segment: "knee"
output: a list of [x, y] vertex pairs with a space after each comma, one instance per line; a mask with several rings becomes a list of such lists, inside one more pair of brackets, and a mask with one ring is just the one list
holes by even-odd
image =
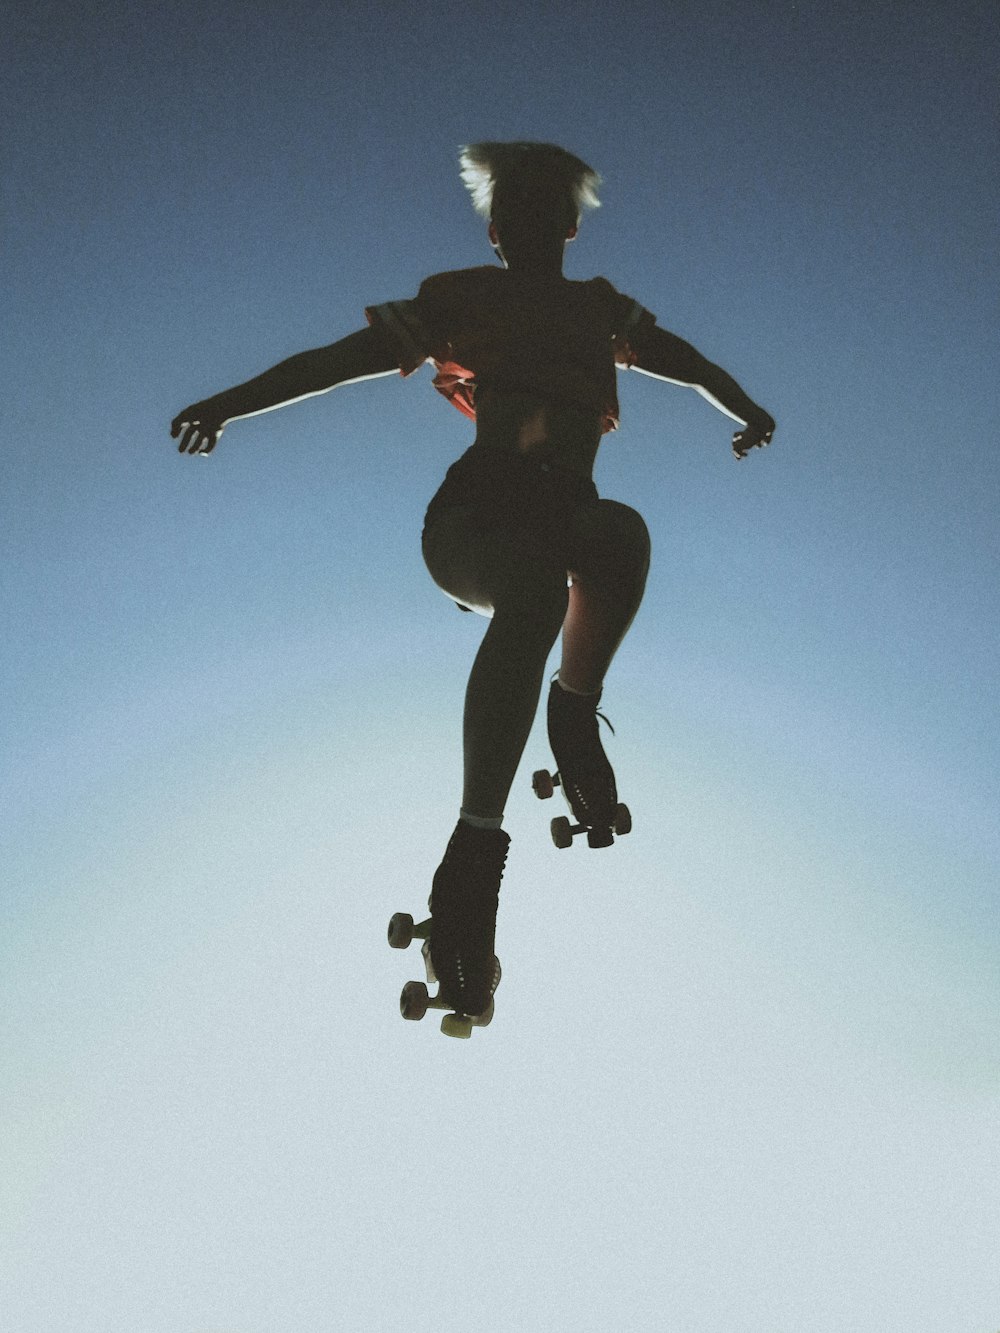
[[648, 561], [651, 548], [651, 543], [648, 528], [641, 515], [631, 507], [613, 500], [603, 500], [598, 503], [602, 513], [602, 520], [607, 537], [616, 548], [629, 553], [637, 559]]
[[578, 539], [573, 572], [582, 577], [608, 575], [618, 578], [627, 577], [644, 581], [649, 567], [651, 552], [651, 541], [646, 523], [637, 511], [618, 501], [603, 499], [596, 505], [581, 512], [577, 518], [575, 532]]

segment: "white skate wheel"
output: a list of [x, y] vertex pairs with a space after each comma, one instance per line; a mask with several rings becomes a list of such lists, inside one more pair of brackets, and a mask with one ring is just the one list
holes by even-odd
[[441, 1020], [441, 1030], [444, 1035], [467, 1040], [471, 1035], [473, 1022], [471, 1018], [453, 1013], [448, 1013]]

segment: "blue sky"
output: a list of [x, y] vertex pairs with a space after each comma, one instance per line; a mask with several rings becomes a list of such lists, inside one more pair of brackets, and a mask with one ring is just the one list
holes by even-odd
[[[656, 1329], [750, 1333], [994, 1333], [1000, 1322], [997, 1274], [997, 633], [995, 19], [987, 5], [579, 4], [535, 11], [499, 0], [491, 5], [15, 6], [6, 70], [3, 571], [3, 1006], [0, 1301], [16, 1333], [308, 1333], [328, 1329]], [[644, 513], [655, 547], [646, 601], [606, 684], [613, 758], [636, 828], [609, 853], [556, 852], [527, 776], [548, 754], [538, 727], [505, 820], [513, 839], [498, 928], [505, 973], [493, 1026], [466, 1045], [397, 1018], [396, 994], [416, 965], [384, 946], [389, 913], [420, 908], [458, 810], [461, 694], [484, 622], [455, 614], [424, 572], [418, 546], [423, 508], [470, 429], [419, 377], [361, 385], [229, 428], [211, 461], [179, 458], [167, 424], [184, 404], [361, 326], [365, 304], [412, 294], [425, 274], [492, 258], [455, 168], [460, 142], [503, 137], [561, 141], [604, 174], [603, 202], [567, 253], [570, 277], [603, 274], [735, 376], [779, 421], [773, 447], [736, 465], [725, 420], [694, 394], [631, 375], [619, 380], [623, 427], [601, 449], [597, 486]]]

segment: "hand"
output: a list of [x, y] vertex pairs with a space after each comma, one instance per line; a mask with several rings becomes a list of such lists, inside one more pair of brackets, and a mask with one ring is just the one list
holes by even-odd
[[775, 422], [764, 410], [758, 409], [757, 413], [750, 419], [744, 429], [733, 434], [732, 445], [733, 453], [737, 460], [742, 460], [754, 448], [763, 448], [770, 443], [775, 427]]
[[206, 456], [211, 453], [222, 434], [225, 424], [225, 419], [214, 398], [190, 405], [177, 415], [171, 425], [171, 437], [180, 439], [178, 452]]

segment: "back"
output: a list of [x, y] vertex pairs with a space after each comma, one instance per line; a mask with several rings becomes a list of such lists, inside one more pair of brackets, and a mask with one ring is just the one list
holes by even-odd
[[600, 414], [602, 433], [618, 428], [619, 416], [614, 366], [634, 363], [630, 339], [641, 326], [654, 323], [654, 317], [631, 298], [621, 294], [603, 277], [579, 282], [556, 275], [484, 266], [434, 275], [423, 282], [415, 299], [367, 308], [369, 322], [382, 324], [397, 346], [402, 374], [407, 375], [429, 358], [437, 369], [434, 385], [463, 413], [475, 420], [476, 391], [526, 392]]

